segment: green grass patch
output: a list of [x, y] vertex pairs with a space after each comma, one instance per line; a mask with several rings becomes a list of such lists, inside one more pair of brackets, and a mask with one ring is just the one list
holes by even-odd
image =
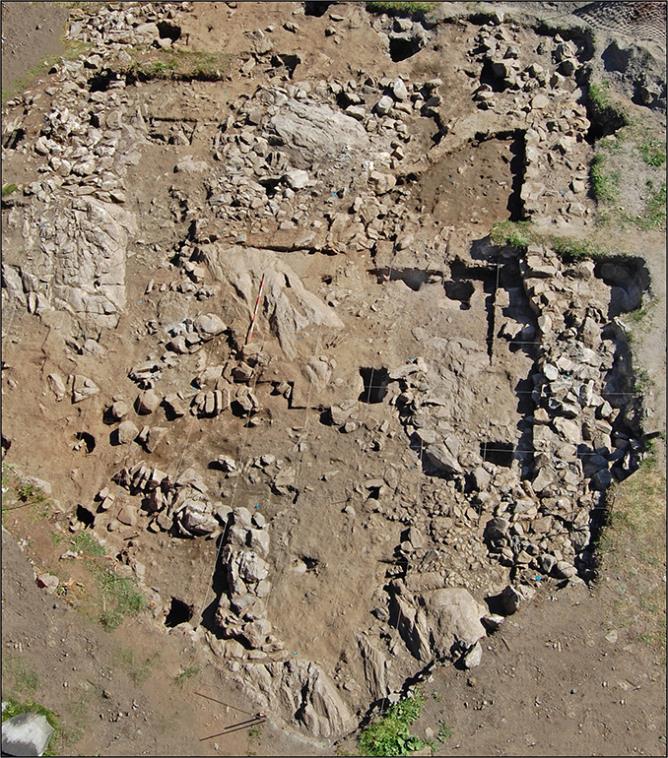
[[436, 741], [441, 744], [442, 744], [452, 737], [453, 731], [445, 722], [440, 722], [438, 731], [436, 737]]
[[200, 667], [195, 665], [184, 668], [174, 679], [175, 684], [180, 687], [184, 686], [186, 682], [198, 675], [200, 671]]
[[505, 221], [494, 225], [490, 233], [490, 238], [494, 245], [513, 247], [521, 251], [526, 249], [533, 244], [549, 247], [566, 260], [596, 259], [611, 255], [611, 251], [591, 239], [580, 239], [545, 233], [539, 231], [529, 222], [525, 221], [515, 222]]
[[77, 534], [71, 541], [72, 548], [87, 557], [102, 557], [106, 555], [106, 550], [90, 533], [82, 531]]
[[426, 13], [435, 8], [438, 3], [434, 2], [408, 2], [398, 1], [394, 2], [390, 0], [388, 1], [371, 1], [366, 3], [366, 7], [368, 11], [379, 13], [400, 14], [412, 15], [418, 13]]
[[644, 230], [662, 229], [666, 229], [666, 209], [667, 193], [666, 182], [664, 182], [656, 189], [650, 179], [647, 183], [648, 196], [646, 201], [644, 213], [636, 221], [637, 225]]
[[144, 609], [146, 604], [145, 599], [138, 589], [135, 582], [129, 578], [119, 577], [113, 570], [106, 568], [97, 568], [95, 574], [101, 593], [102, 611], [98, 619], [105, 629], [110, 631], [118, 628], [126, 617], [136, 615]]
[[490, 235], [492, 242], [496, 245], [505, 246], [509, 246], [517, 248], [525, 248], [532, 243], [533, 239], [530, 222], [522, 221], [518, 222], [504, 221], [495, 224], [492, 228]]
[[18, 186], [14, 183], [7, 183], [2, 185], [2, 198], [5, 198], [18, 191]]
[[24, 713], [37, 713], [43, 715], [54, 730], [46, 749], [43, 755], [48, 756], [57, 755], [56, 746], [62, 738], [62, 732], [59, 721], [55, 713], [38, 703], [30, 701], [22, 702], [10, 696], [2, 699], [7, 704], [2, 714], [2, 721]]
[[552, 236], [550, 240], [552, 249], [561, 257], [567, 260], [573, 261], [585, 259], [594, 259], [604, 257], [610, 253], [601, 249], [600, 246], [587, 239], [576, 239]]
[[7, 653], [3, 658], [2, 672], [4, 681], [11, 685], [11, 690], [18, 695], [25, 697], [33, 697], [39, 686], [39, 676], [25, 664], [24, 660], [20, 657], [15, 657]]
[[135, 48], [129, 52], [133, 60], [123, 69], [123, 73], [128, 74], [142, 80], [158, 79], [218, 81], [227, 73], [229, 67], [230, 55], [204, 52], [177, 50], [160, 50], [147, 52], [143, 49]]
[[644, 162], [649, 166], [658, 168], [664, 165], [666, 161], [666, 147], [665, 142], [661, 142], [660, 140], [648, 137], [638, 146]]
[[417, 693], [390, 707], [386, 714], [372, 723], [364, 729], [359, 738], [359, 747], [362, 755], [375, 756], [404, 756], [426, 747], [427, 743], [415, 736], [410, 734], [410, 728], [420, 715], [424, 704], [424, 699], [421, 694]]
[[592, 106], [601, 110], [608, 108], [610, 103], [609, 96], [609, 90], [607, 84], [600, 82], [590, 82], [588, 86], [588, 96]]
[[77, 10], [85, 12], [87, 14], [92, 15], [98, 12], [105, 4], [104, 2], [82, 1], [76, 2], [57, 2], [58, 5], [69, 10]]
[[590, 170], [590, 177], [593, 194], [597, 202], [613, 202], [617, 200], [619, 196], [620, 175], [617, 171], [611, 172], [606, 170], [606, 161], [605, 157], [602, 153], [598, 153], [594, 157], [591, 163]]

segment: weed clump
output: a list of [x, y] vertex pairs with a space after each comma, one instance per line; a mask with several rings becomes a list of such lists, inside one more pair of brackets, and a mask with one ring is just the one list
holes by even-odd
[[144, 55], [136, 50], [132, 53], [133, 59], [123, 73], [133, 78], [142, 80], [157, 79], [166, 79], [186, 81], [195, 79], [206, 81], [216, 81], [221, 79], [227, 71], [229, 56], [221, 54], [182, 50], [158, 51]]
[[520, 249], [526, 248], [533, 240], [531, 232], [530, 223], [526, 221], [513, 222], [511, 221], [498, 222], [493, 226], [490, 235], [492, 242], [496, 245], [501, 245], [508, 246]]
[[426, 13], [433, 9], [438, 4], [435, 2], [408, 2], [387, 0], [389, 1], [371, 1], [366, 3], [366, 9], [372, 12], [396, 14], [403, 14], [410, 15], [418, 13]]
[[664, 165], [666, 161], [666, 144], [654, 138], [647, 138], [639, 147], [643, 160], [647, 165], [658, 168]]
[[194, 665], [185, 668], [174, 678], [175, 684], [180, 687], [181, 687], [190, 679], [198, 675], [200, 671], [199, 666]]
[[424, 699], [421, 694], [417, 693], [392, 706], [383, 717], [369, 725], [360, 735], [359, 744], [361, 754], [371, 756], [404, 756], [426, 747], [426, 743], [418, 737], [410, 734], [410, 729], [421, 713], [424, 703]]
[[592, 190], [594, 196], [597, 202], [613, 202], [619, 198], [619, 192], [620, 176], [618, 172], [607, 172], [605, 169], [605, 158], [600, 152], [593, 158], [590, 169], [590, 174]]
[[144, 609], [146, 604], [145, 598], [138, 590], [132, 579], [120, 577], [113, 571], [109, 569], [98, 569], [97, 574], [97, 579], [102, 595], [103, 610], [99, 619], [103, 627], [109, 631], [116, 629], [123, 621], [126, 616], [135, 616]]

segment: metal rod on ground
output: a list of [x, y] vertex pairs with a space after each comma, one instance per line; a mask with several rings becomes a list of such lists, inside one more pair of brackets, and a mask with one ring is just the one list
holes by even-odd
[[249, 729], [262, 724], [267, 720], [263, 718], [255, 721], [243, 724], [233, 725], [224, 730], [221, 734], [215, 736], [223, 736], [241, 731], [245, 729]]
[[263, 272], [260, 282], [258, 293], [255, 304], [250, 324], [247, 333], [244, 344], [244, 349], [251, 338], [255, 323], [263, 288], [264, 284], [265, 276]]
[[230, 725], [220, 732], [200, 739], [199, 741], [204, 741], [231, 733], [258, 725], [266, 721], [266, 717], [258, 715], [255, 718], [240, 722]]
[[194, 690], [194, 694], [222, 705], [254, 718], [258, 716], [257, 715], [237, 707], [231, 705], [222, 701]]

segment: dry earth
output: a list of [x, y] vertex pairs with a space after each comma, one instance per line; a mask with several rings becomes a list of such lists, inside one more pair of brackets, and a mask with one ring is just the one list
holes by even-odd
[[[316, 754], [355, 749], [356, 728], [418, 682], [428, 701], [415, 732], [430, 740], [444, 721], [454, 732], [435, 754], [494, 755], [665, 755], [665, 538], [661, 478], [646, 492], [648, 434], [665, 427], [665, 329], [665, 242], [662, 230], [599, 222], [603, 208], [590, 187], [590, 163], [606, 133], [586, 96], [589, 80], [606, 80], [633, 119], [660, 141], [665, 133], [665, 75], [653, 56], [662, 44], [654, 13], [630, 43], [614, 35], [604, 12], [601, 30], [546, 3], [481, 13], [477, 4], [447, 3], [425, 18], [372, 15], [360, 4], [95, 4], [69, 11], [69, 38], [89, 48], [6, 104], [3, 115], [3, 180], [20, 186], [3, 204], [3, 696], [35, 700], [57, 712], [65, 730], [58, 748], [68, 754]], [[62, 7], [3, 3], [3, 90], [57, 49]], [[643, 167], [623, 176], [621, 203], [641, 213], [664, 169]], [[632, 517], [608, 528], [614, 550], [596, 552], [612, 491], [621, 511], [647, 496], [646, 531], [634, 531]], [[541, 236], [525, 250], [489, 239], [495, 223], [528, 219]], [[199, 742], [241, 716], [193, 693], [197, 690], [269, 719], [258, 727]], [[554, 236], [605, 248], [606, 260], [558, 256]], [[116, 619], [116, 605], [136, 588], [147, 600], [147, 610]], [[244, 343], [257, 296], [259, 307], [253, 338]]]

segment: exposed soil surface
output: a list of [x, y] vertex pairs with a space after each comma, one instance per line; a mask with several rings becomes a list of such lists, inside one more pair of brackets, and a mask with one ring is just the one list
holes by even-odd
[[2, 6], [2, 92], [13, 93], [21, 84], [28, 85], [31, 70], [36, 70], [44, 60], [61, 54], [63, 50], [63, 36], [68, 13], [62, 4], [39, 2], [4, 2]]

